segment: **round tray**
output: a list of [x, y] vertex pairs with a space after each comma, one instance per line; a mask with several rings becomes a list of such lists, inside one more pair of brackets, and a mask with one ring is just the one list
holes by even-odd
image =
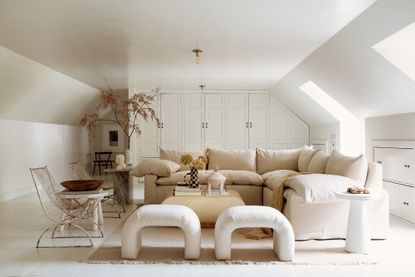
[[61, 181], [61, 185], [70, 191], [86, 191], [95, 190], [99, 188], [104, 182], [103, 180], [71, 180], [62, 182]]

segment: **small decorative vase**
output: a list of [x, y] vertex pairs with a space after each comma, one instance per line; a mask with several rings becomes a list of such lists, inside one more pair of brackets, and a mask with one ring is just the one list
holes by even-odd
[[125, 156], [125, 160], [127, 161], [125, 161], [128, 166], [132, 165], [132, 150], [130, 149], [126, 149]]
[[187, 182], [190, 188], [198, 188], [199, 186], [198, 170], [194, 167], [190, 167], [190, 172], [185, 175], [184, 178], [185, 183], [186, 181], [187, 176], [190, 176], [190, 180], [188, 181]]

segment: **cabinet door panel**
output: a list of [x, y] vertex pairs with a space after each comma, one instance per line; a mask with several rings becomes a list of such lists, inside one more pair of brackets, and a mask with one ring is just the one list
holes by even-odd
[[268, 94], [249, 94], [249, 119], [250, 123], [249, 134], [249, 143], [250, 148], [258, 147], [268, 149], [269, 133], [269, 98]]
[[205, 94], [205, 127], [204, 131], [205, 135], [205, 148], [214, 148], [225, 149], [226, 145], [226, 134], [225, 136], [226, 128], [226, 95], [222, 94]]
[[410, 184], [415, 184], [415, 153], [414, 149], [401, 148], [389, 147], [374, 147], [374, 158], [375, 162], [380, 162], [383, 166], [383, 175], [384, 179], [387, 179]]
[[248, 148], [248, 141], [249, 137], [248, 128], [248, 111], [249, 107], [248, 102], [248, 94], [228, 94], [227, 127], [227, 138], [226, 149], [244, 149]]
[[401, 185], [385, 181], [383, 184], [384, 188], [388, 191], [390, 199], [390, 213], [394, 215], [414, 223], [415, 221], [415, 200], [414, 202], [415, 194], [415, 190], [414, 188]]
[[181, 117], [180, 102], [180, 95], [176, 94], [162, 94], [161, 97], [161, 124], [162, 122], [160, 147], [173, 150], [180, 150], [180, 141], [181, 137], [180, 132], [180, 121]]
[[202, 123], [204, 120], [203, 114], [204, 114], [203, 100], [203, 96], [200, 94], [182, 94], [182, 101], [183, 104], [182, 109], [182, 133], [183, 137], [182, 142], [182, 150], [187, 151], [198, 151], [204, 149], [203, 141], [203, 134]]
[[[141, 133], [138, 137], [138, 144], [137, 142], [138, 150], [138, 158], [144, 158], [159, 157], [159, 129], [155, 121], [150, 120], [146, 121], [140, 118], [139, 123]], [[159, 98], [158, 96], [152, 107], [156, 110], [158, 116], [160, 117], [160, 114], [158, 106], [159, 104]]]

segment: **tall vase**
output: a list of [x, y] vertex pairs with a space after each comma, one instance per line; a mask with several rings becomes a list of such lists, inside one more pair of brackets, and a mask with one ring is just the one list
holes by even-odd
[[132, 164], [132, 150], [130, 149], [126, 149], [125, 155], [126, 157], [126, 164], [129, 166], [133, 165]]
[[187, 176], [190, 176], [190, 180], [188, 182], [190, 188], [198, 188], [199, 186], [198, 170], [194, 167], [190, 167], [190, 172], [185, 175], [185, 180]]

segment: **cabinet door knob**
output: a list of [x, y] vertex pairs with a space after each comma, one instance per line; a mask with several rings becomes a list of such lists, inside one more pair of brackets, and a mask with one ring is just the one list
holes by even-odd
[[409, 206], [409, 202], [405, 202], [404, 200], [403, 204]]
[[206, 121], [205, 126], [205, 128], [208, 128], [208, 123]]
[[252, 128], [252, 122], [250, 122], [250, 128]]
[[202, 124], [202, 128], [205, 128], [204, 125], [203, 121]]
[[377, 161], [378, 164], [382, 164], [382, 161]]
[[250, 123], [246, 122], [246, 128], [249, 128], [249, 124]]

